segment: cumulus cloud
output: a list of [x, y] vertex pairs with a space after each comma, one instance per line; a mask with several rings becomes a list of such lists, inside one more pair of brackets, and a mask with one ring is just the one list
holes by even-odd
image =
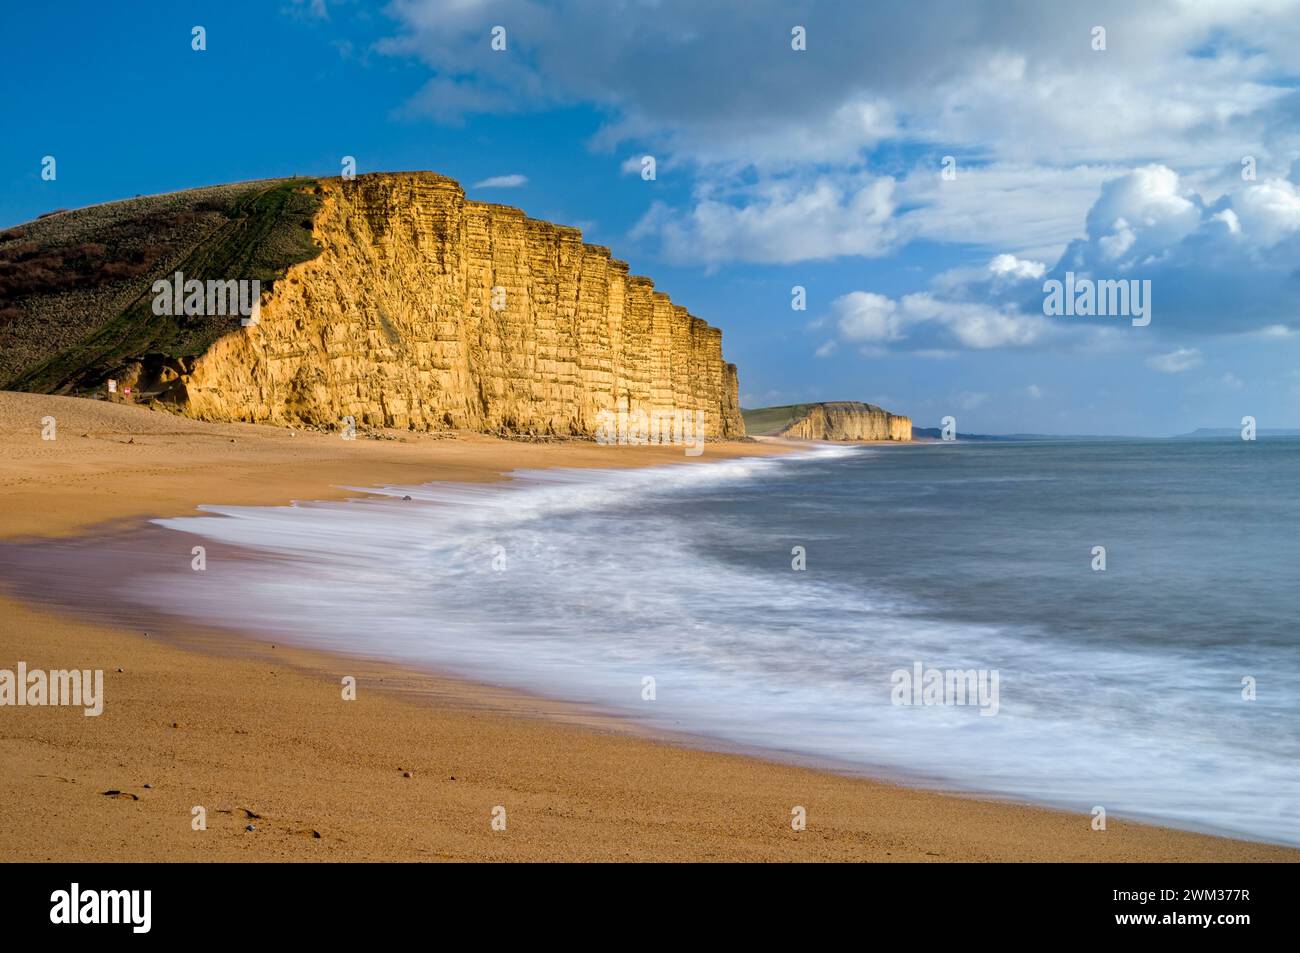
[[1286, 180], [1273, 179], [1242, 190], [1233, 207], [1223, 211], [1233, 213], [1238, 226], [1229, 230], [1243, 233], [1260, 246], [1270, 247], [1300, 232], [1300, 187]]
[[1198, 198], [1181, 184], [1178, 173], [1162, 165], [1147, 165], [1107, 182], [1087, 215], [1087, 233], [1099, 252], [1099, 259], [1126, 267], [1181, 240], [1198, 227], [1202, 219], [1204, 209]]
[[1046, 266], [1041, 262], [1020, 259], [1011, 254], [1002, 253], [996, 256], [990, 261], [988, 268], [995, 277], [1019, 280], [1036, 279], [1042, 277], [1046, 270]]
[[1286, 331], [1300, 324], [1295, 303], [1300, 293], [1296, 262], [1300, 260], [1300, 186], [1282, 178], [1241, 183], [1212, 202], [1185, 185], [1177, 172], [1165, 166], [1147, 165], [1107, 183], [1087, 217], [1087, 237], [1072, 241], [1051, 274], [1058, 279], [1065, 270], [1092, 277], [1150, 280], [1154, 301], [1152, 323], [1159, 331], [1198, 332]]
[[[994, 256], [984, 268], [960, 268], [935, 276], [930, 290], [892, 299], [863, 289], [836, 300], [837, 329], [845, 339], [907, 350], [1017, 348], [1059, 345], [1094, 349], [1115, 342], [1114, 317], [1043, 319], [1044, 278], [1059, 281], [1068, 270], [1078, 279], [1150, 281], [1149, 313], [1156, 340], [1168, 334], [1243, 333], [1280, 340], [1300, 332], [1300, 186], [1286, 178], [1244, 183], [1210, 204], [1167, 166], [1145, 165], [1105, 183], [1086, 217], [1086, 237], [1072, 241], [1050, 272], [1043, 263], [1004, 253]], [[1201, 353], [1192, 346], [1149, 356], [1147, 366], [1165, 373], [1179, 373], [1201, 365]], [[1154, 342], [1129, 337], [1130, 346], [1144, 350]]]

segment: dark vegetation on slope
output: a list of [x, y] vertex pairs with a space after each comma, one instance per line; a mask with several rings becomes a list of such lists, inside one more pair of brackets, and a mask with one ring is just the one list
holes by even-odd
[[95, 386], [134, 359], [181, 363], [204, 352], [216, 338], [238, 327], [238, 316], [154, 316], [152, 282], [181, 270], [186, 279], [258, 279], [265, 290], [293, 264], [314, 258], [320, 250], [311, 239], [311, 223], [320, 202], [313, 178], [240, 183], [109, 203], [68, 212], [56, 212], [0, 233], [0, 388], [61, 394]]

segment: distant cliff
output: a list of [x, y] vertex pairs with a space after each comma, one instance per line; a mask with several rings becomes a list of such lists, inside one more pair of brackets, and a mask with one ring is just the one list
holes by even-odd
[[749, 434], [778, 436], [797, 439], [841, 441], [911, 441], [913, 425], [908, 417], [892, 414], [875, 405], [851, 401], [840, 401], [775, 407], [743, 411], [745, 422]]
[[[709, 437], [743, 437], [735, 366], [722, 361], [721, 332], [690, 314], [600, 246], [586, 244], [578, 230], [528, 218], [518, 209], [469, 201], [456, 181], [430, 172], [363, 175], [353, 180], [299, 180], [246, 184], [238, 194], [209, 190], [201, 208], [175, 210], [187, 192], [169, 198], [165, 221], [181, 223], [134, 255], [137, 273], [107, 281], [96, 301], [103, 312], [51, 339], [62, 346], [44, 354], [29, 325], [75, 312], [62, 298], [85, 289], [71, 288], [31, 294], [8, 304], [9, 332], [31, 355], [5, 369], [11, 387], [57, 392], [102, 391], [106, 379], [200, 419], [335, 425], [349, 415], [362, 425], [423, 429], [445, 428], [587, 436], [595, 434], [602, 411], [702, 411]], [[262, 278], [258, 311], [251, 322], [225, 312], [159, 316], [152, 283], [178, 271], [188, 280]], [[48, 234], [109, 259], [117, 236], [131, 219], [131, 201], [104, 206], [116, 229], [74, 228], [82, 211], [61, 214], [0, 234], [0, 266], [8, 248], [17, 263]]]

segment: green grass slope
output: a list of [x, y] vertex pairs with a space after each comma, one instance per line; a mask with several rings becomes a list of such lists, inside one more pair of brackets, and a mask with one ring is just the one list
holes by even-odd
[[747, 434], [754, 436], [768, 436], [776, 434], [793, 421], [804, 417], [815, 404], [800, 404], [747, 410], [741, 408]]
[[225, 316], [157, 316], [152, 313], [152, 282], [181, 270], [186, 279], [258, 279], [265, 290], [293, 264], [314, 258], [320, 250], [311, 239], [311, 222], [320, 203], [314, 179], [284, 179], [242, 183], [126, 200], [73, 211], [60, 211], [0, 233], [0, 389], [64, 394], [97, 385], [127, 362], [151, 354], [184, 360], [202, 354], [217, 337], [238, 327], [238, 320]]

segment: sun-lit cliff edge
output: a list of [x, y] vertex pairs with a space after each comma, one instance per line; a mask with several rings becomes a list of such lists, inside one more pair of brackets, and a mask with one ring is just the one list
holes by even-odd
[[912, 437], [912, 421], [907, 417], [890, 413], [875, 405], [853, 401], [837, 401], [747, 410], [743, 412], [748, 433], [811, 440], [850, 441], [910, 441]]
[[[601, 411], [703, 411], [708, 437], [743, 437], [735, 366], [722, 360], [721, 331], [691, 315], [601, 246], [585, 243], [578, 229], [531, 219], [518, 209], [468, 200], [457, 182], [432, 172], [367, 174], [354, 179], [286, 180], [271, 186], [311, 198], [311, 207], [292, 222], [320, 249], [312, 258], [296, 252], [262, 287], [258, 321], [245, 327], [236, 317], [180, 316], [159, 344], [161, 320], [147, 311], [149, 283], [183, 269], [186, 278], [240, 279], [241, 252], [226, 254], [218, 274], [204, 271], [201, 250], [231, 244], [234, 227], [251, 220], [243, 206], [198, 238], [149, 252], [156, 265], [110, 302], [122, 317], [105, 317], [58, 353], [15, 369], [17, 389], [103, 393], [102, 380], [118, 378], [118, 400], [126, 387], [198, 419], [334, 426], [351, 416], [358, 425], [589, 436], [597, 432]], [[68, 212], [13, 230], [30, 245], [51, 222], [80, 215]], [[103, 249], [97, 236], [81, 234], [78, 241]]]

